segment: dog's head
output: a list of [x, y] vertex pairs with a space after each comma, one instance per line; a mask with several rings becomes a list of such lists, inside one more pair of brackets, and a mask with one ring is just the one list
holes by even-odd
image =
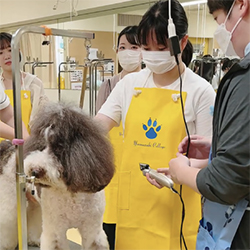
[[[103, 134], [93, 120], [80, 109], [76, 107], [66, 104], [51, 103], [49, 102], [40, 109], [34, 121], [29, 139], [25, 142], [24, 147], [25, 157], [32, 153], [34, 158], [35, 152], [42, 152], [46, 158], [46, 154], [50, 159], [50, 166], [46, 166], [46, 161], [41, 158], [41, 163], [33, 167], [28, 174], [31, 175], [31, 171], [34, 171], [39, 183], [39, 178], [45, 179], [48, 186], [52, 185], [53, 181], [50, 182], [51, 176], [57, 176], [63, 180], [69, 191], [74, 192], [96, 192], [101, 190], [109, 183], [113, 176], [114, 172], [114, 165], [112, 148], [108, 140]], [[51, 169], [51, 159], [54, 164]]]

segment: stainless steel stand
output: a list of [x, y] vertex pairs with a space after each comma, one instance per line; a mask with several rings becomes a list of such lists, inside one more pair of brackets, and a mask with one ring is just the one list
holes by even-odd
[[[21, 83], [19, 67], [19, 58], [20, 40], [23, 34], [28, 33], [45, 34], [45, 28], [33, 26], [26, 26], [17, 30], [13, 36], [11, 44], [12, 58], [13, 89], [14, 105], [15, 134], [15, 139], [22, 139], [22, 125], [21, 102]], [[27, 241], [27, 230], [26, 207], [26, 176], [24, 172], [23, 161], [23, 145], [16, 145], [16, 177], [17, 199], [17, 205], [18, 227], [18, 234], [19, 250], [28, 250]], [[94, 33], [89, 33], [77, 31], [69, 30], [51, 29], [51, 34], [54, 36], [62, 36], [80, 38], [94, 39]]]

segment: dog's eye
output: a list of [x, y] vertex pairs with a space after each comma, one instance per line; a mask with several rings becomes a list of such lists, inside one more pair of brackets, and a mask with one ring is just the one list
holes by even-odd
[[50, 128], [53, 129], [55, 128], [55, 124], [51, 124]]

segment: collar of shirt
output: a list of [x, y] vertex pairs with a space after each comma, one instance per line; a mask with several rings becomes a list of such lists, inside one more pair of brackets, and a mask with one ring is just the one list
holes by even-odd
[[245, 57], [250, 51], [250, 42], [249, 42], [245, 49], [244, 53]]

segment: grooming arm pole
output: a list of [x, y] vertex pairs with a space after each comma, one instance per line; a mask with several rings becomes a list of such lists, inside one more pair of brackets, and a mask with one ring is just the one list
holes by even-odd
[[[23, 34], [28, 33], [44, 34], [46, 30], [42, 27], [30, 26], [25, 26], [17, 30], [13, 36], [11, 43], [12, 63], [13, 90], [14, 108], [15, 139], [23, 139], [22, 130], [22, 125], [21, 102], [21, 82], [19, 61], [19, 57], [20, 41]], [[27, 230], [26, 207], [26, 176], [24, 172], [23, 159], [23, 145], [16, 145], [16, 179], [17, 201], [18, 232], [18, 236], [19, 250], [28, 250], [27, 241]], [[51, 29], [52, 35], [57, 36], [62, 36], [78, 38], [83, 38], [94, 39], [94, 33], [89, 33], [77, 31], [69, 30]]]

